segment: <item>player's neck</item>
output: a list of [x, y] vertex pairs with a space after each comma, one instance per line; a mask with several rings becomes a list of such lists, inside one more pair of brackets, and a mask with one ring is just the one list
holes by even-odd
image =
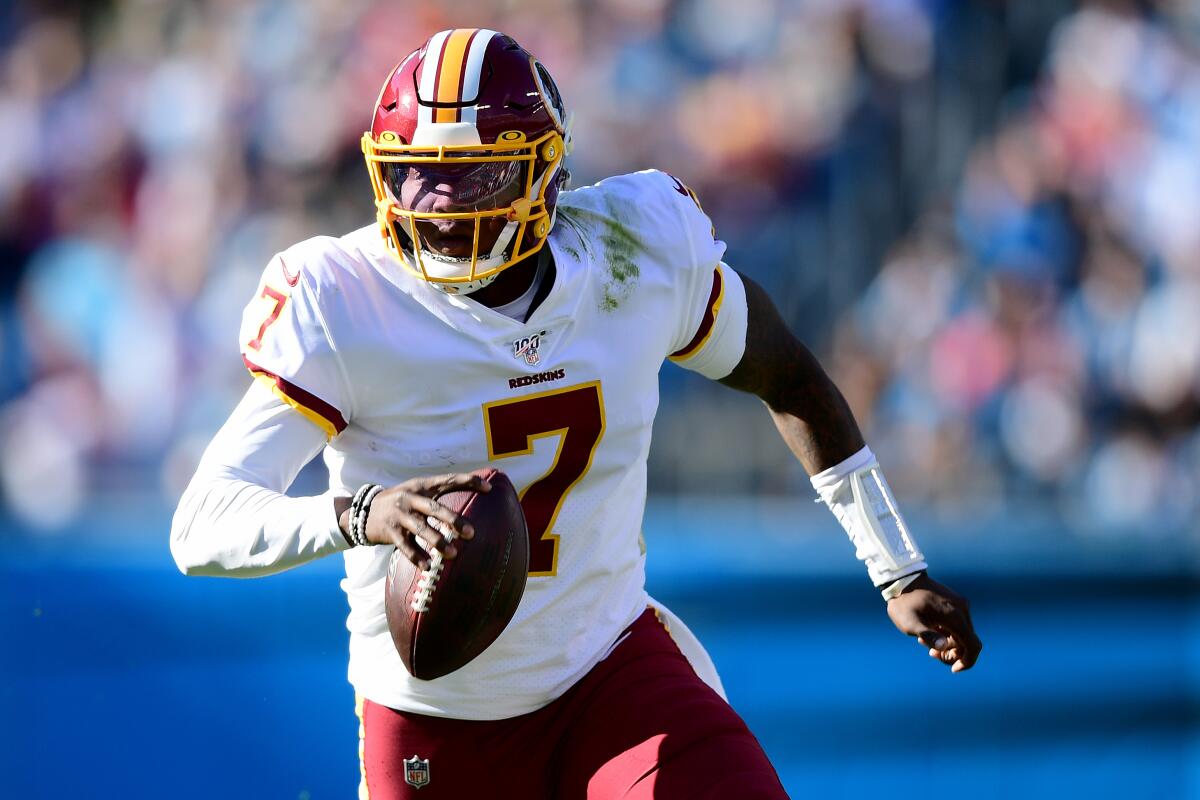
[[[510, 303], [524, 295], [538, 278], [538, 264], [543, 251], [539, 251], [505, 270], [490, 284], [472, 293], [470, 298], [490, 308], [496, 308]], [[553, 277], [553, 266], [551, 262], [548, 269], [543, 272], [541, 279], [545, 281]]]

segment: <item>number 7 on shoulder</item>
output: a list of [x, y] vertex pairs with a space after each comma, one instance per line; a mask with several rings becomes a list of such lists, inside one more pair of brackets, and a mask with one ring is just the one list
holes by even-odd
[[273, 301], [273, 306], [269, 313], [260, 326], [256, 336], [245, 345], [249, 348], [258, 351], [262, 344], [262, 339], [268, 327], [278, 319], [289, 296], [269, 286], [264, 286], [259, 297]]
[[533, 454], [534, 440], [551, 436], [560, 437], [550, 470], [519, 492], [526, 518], [530, 540], [529, 577], [549, 577], [557, 574], [559, 536], [551, 531], [567, 495], [588, 471], [605, 427], [603, 400], [599, 381], [484, 404], [483, 408], [489, 460]]

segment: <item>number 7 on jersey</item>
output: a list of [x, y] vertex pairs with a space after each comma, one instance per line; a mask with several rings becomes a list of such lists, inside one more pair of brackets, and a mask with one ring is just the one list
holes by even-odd
[[560, 436], [552, 465], [547, 472], [520, 492], [520, 499], [526, 518], [530, 540], [529, 577], [554, 576], [557, 571], [559, 537], [552, 529], [568, 492], [580, 481], [590, 467], [594, 454], [605, 428], [603, 400], [599, 381], [485, 404], [483, 408], [489, 460], [532, 454], [535, 439], [553, 436]]

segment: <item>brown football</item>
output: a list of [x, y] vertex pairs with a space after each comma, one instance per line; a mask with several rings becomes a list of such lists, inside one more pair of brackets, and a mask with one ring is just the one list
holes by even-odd
[[386, 582], [385, 599], [386, 614], [392, 639], [406, 668], [416, 679], [433, 680], [461, 668], [489, 647], [507, 626], [518, 606], [527, 581], [529, 545], [526, 522], [517, 492], [506, 474], [493, 468], [475, 471], [491, 484], [490, 492], [461, 491], [440, 496], [437, 500], [468, 519], [474, 527], [473, 539], [455, 541], [457, 557], [445, 561], [435, 554], [429, 570], [423, 572], [397, 551], [393, 552]]

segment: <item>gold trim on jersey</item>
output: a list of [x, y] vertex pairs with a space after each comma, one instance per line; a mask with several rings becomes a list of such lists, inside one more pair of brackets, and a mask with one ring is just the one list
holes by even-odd
[[675, 362], [680, 362], [690, 359], [703, 349], [712, 336], [716, 328], [716, 324], [723, 302], [725, 291], [725, 281], [719, 264], [714, 270], [714, 281], [715, 297], [710, 297], [710, 301], [693, 340], [683, 349], [670, 355], [669, 359]]
[[322, 430], [330, 440], [338, 434], [338, 428], [330, 421], [317, 412], [303, 405], [293, 398], [288, 396], [279, 386], [277, 377], [269, 373], [258, 371], [252, 371], [253, 377], [267, 386], [280, 399]]
[[[658, 607], [651, 604], [647, 607], [652, 610], [658, 622], [669, 635], [671, 635], [671, 630], [669, 622], [664, 617]], [[674, 641], [673, 636], [672, 639]]]

